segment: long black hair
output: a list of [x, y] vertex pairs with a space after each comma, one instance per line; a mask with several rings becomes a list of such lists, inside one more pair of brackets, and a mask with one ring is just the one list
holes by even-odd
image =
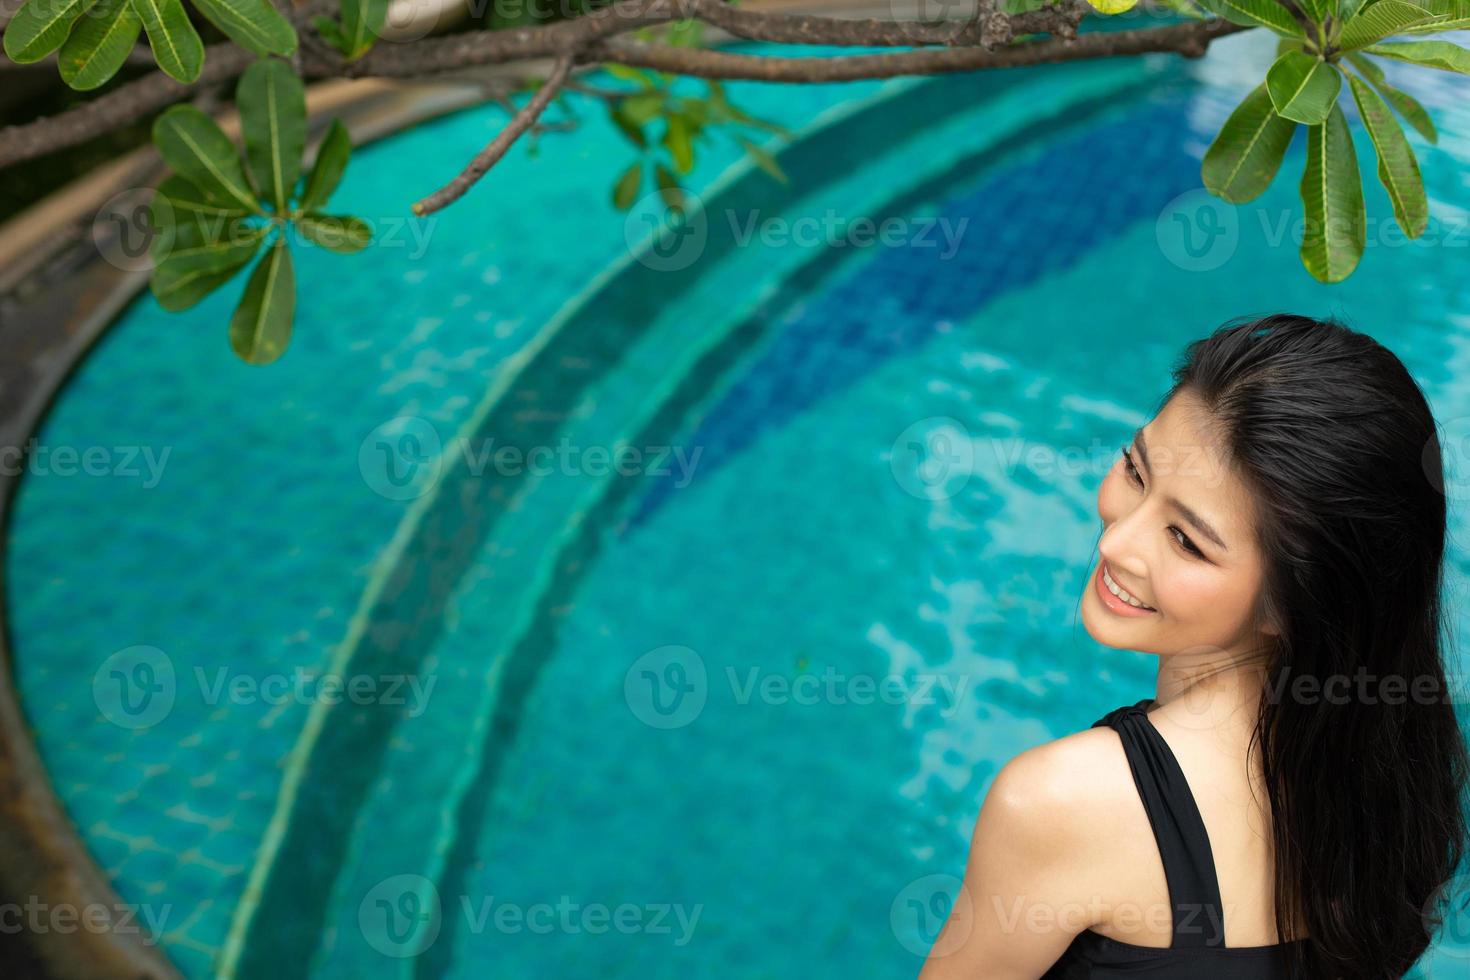
[[1398, 358], [1372, 338], [1336, 322], [1282, 314], [1227, 325], [1188, 346], [1165, 399], [1184, 389], [1203, 400], [1225, 453], [1253, 494], [1265, 574], [1255, 622], [1275, 626], [1264, 657], [1265, 690], [1253, 738], [1270, 807], [1274, 849], [1276, 926], [1282, 941], [1307, 937], [1289, 947], [1293, 978], [1401, 977], [1426, 950], [1463, 855], [1466, 837], [1467, 750], [1446, 676], [1442, 647], [1447, 645], [1441, 595], [1447, 507], [1440, 443], [1427, 399]]

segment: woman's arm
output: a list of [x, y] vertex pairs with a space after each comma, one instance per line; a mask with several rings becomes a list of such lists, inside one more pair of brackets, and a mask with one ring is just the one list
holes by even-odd
[[1096, 781], [1100, 738], [1075, 736], [1021, 753], [1000, 771], [988, 792], [975, 828], [961, 893], [920, 974], [920, 980], [1036, 980], [1054, 964], [1077, 934], [1097, 922], [1100, 903], [1087, 897], [1096, 894], [1097, 873], [1103, 862], [1095, 852], [1099, 838], [1099, 801], [1084, 798]]

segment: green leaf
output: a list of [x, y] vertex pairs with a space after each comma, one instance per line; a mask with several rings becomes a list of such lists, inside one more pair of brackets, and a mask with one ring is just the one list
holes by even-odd
[[171, 312], [178, 312], [194, 306], [206, 296], [231, 280], [239, 271], [238, 267], [212, 272], [192, 272], [175, 277], [167, 274], [160, 275], [156, 270], [150, 280], [150, 289], [162, 308]]
[[385, 22], [390, 0], [342, 0], [342, 35], [346, 48], [346, 58], [353, 60], [369, 51], [380, 35]]
[[683, 115], [676, 114], [668, 117], [663, 142], [670, 153], [675, 170], [681, 173], [688, 173], [693, 167], [693, 149], [688, 121]]
[[1319, 25], [1323, 23], [1325, 18], [1330, 14], [1336, 14], [1338, 6], [1337, 0], [1300, 0], [1302, 8], [1310, 20]]
[[655, 167], [655, 180], [662, 199], [668, 209], [682, 215], [686, 209], [685, 193], [679, 183], [676, 175], [660, 162]]
[[174, 277], [189, 273], [212, 273], [227, 269], [237, 269], [253, 257], [269, 231], [269, 226], [251, 226], [237, 218], [210, 223], [188, 221], [177, 226], [170, 246], [154, 253], [155, 272]]
[[130, 0], [133, 9], [140, 19], [147, 34], [156, 61], [164, 72], [178, 81], [188, 83], [195, 81], [201, 72], [204, 56], [203, 44], [179, 0]]
[[320, 15], [311, 20], [321, 39], [345, 56], [347, 52], [347, 43], [339, 24], [334, 18], [328, 16]]
[[202, 230], [219, 227], [250, 213], [235, 205], [207, 193], [184, 177], [175, 174], [170, 176], [159, 185], [150, 204], [150, 221], [155, 237], [150, 248], [155, 262], [161, 261], [163, 257], [172, 247], [180, 228], [187, 225], [197, 225]]
[[1353, 66], [1401, 116], [1431, 143], [1437, 143], [1437, 131], [1429, 114], [1417, 100], [1389, 84], [1382, 70], [1371, 60], [1357, 53], [1346, 56]]
[[1428, 206], [1420, 169], [1412, 149], [1387, 103], [1366, 83], [1351, 75], [1349, 83], [1364, 123], [1373, 141], [1378, 158], [1378, 175], [1393, 204], [1397, 223], [1411, 239], [1419, 237], [1427, 226]]
[[1470, 0], [1409, 0], [1434, 15], [1434, 19], [1405, 29], [1403, 33], [1411, 34], [1434, 33], [1463, 29], [1470, 26]]
[[167, 237], [166, 247], [151, 250], [155, 267], [150, 278], [150, 289], [162, 307], [171, 311], [186, 309], [229, 280], [255, 255], [268, 229], [250, 227], [235, 219], [216, 219], [212, 226], [185, 216]]
[[1159, 0], [1160, 4], [1166, 8], [1180, 14], [1193, 19], [1205, 19], [1205, 15], [1192, 0]]
[[613, 201], [614, 206], [620, 210], [627, 210], [636, 199], [643, 178], [643, 163], [640, 159], [632, 165], [621, 175], [614, 188]]
[[663, 113], [665, 101], [663, 94], [657, 91], [648, 91], [629, 96], [619, 101], [618, 106], [626, 118], [634, 124], [640, 125]]
[[272, 58], [262, 58], [248, 67], [239, 80], [236, 95], [249, 171], [262, 195], [280, 214], [286, 211], [300, 173], [306, 135], [306, 111], [304, 87], [298, 75], [286, 62]]
[[1362, 49], [1370, 53], [1441, 70], [1470, 74], [1470, 51], [1447, 41], [1414, 41], [1377, 44]]
[[191, 0], [194, 6], [223, 33], [242, 47], [261, 55], [273, 54], [288, 56], [297, 49], [298, 40], [294, 27], [268, 0]]
[[64, 82], [73, 89], [81, 91], [95, 89], [114, 76], [124, 63], [136, 43], [141, 31], [141, 22], [126, 0], [101, 0], [94, 7], [83, 14], [62, 46], [58, 56], [59, 71]]
[[299, 210], [306, 212], [314, 211], [326, 203], [339, 184], [350, 156], [352, 147], [349, 133], [340, 119], [334, 118], [318, 149], [314, 163], [307, 177], [304, 190], [299, 203]]
[[372, 242], [372, 232], [368, 225], [360, 219], [350, 216], [335, 216], [318, 213], [305, 214], [297, 220], [297, 226], [305, 237], [315, 244], [331, 251], [347, 254], [358, 252]]
[[63, 45], [74, 22], [98, 0], [28, 0], [14, 14], [4, 29], [3, 47], [7, 55], [17, 63], [28, 63], [37, 61]]
[[614, 63], [603, 64], [603, 69], [611, 76], [620, 80], [636, 82], [646, 89], [654, 88], [655, 84], [645, 71], [625, 65]]
[[1266, 84], [1262, 83], [1241, 102], [1228, 118], [1205, 155], [1202, 167], [1202, 181], [1210, 192], [1230, 203], [1245, 203], [1260, 195], [1274, 180], [1297, 124], [1276, 114]]
[[1338, 39], [1339, 47], [1345, 50], [1354, 50], [1403, 32], [1409, 27], [1435, 19], [1435, 15], [1421, 7], [1404, 0], [1380, 0], [1345, 24]]
[[1317, 280], [1324, 282], [1338, 282], [1350, 276], [1362, 256], [1366, 239], [1366, 217], [1361, 180], [1348, 124], [1340, 106], [1334, 104], [1325, 124], [1309, 127], [1308, 158], [1300, 188], [1306, 220], [1301, 250], [1302, 263]]
[[788, 182], [788, 178], [777, 162], [774, 156], [763, 147], [744, 137], [736, 137], [741, 145], [759, 166], [769, 174], [782, 183]]
[[165, 161], [172, 169], [215, 197], [256, 213], [261, 213], [260, 204], [251, 190], [236, 148], [215, 122], [194, 105], [173, 105], [156, 119], [153, 128], [153, 141]]
[[636, 123], [629, 119], [620, 104], [614, 104], [608, 112], [613, 122], [630, 142], [640, 148], [645, 148], [648, 142], [640, 124]]
[[1335, 67], [1319, 58], [1297, 51], [1287, 51], [1273, 64], [1266, 75], [1266, 85], [1277, 114], [1295, 121], [1312, 125], [1322, 123], [1335, 102], [1341, 87], [1341, 77]]
[[790, 130], [778, 124], [757, 118], [737, 107], [727, 103], [726, 108], [732, 118], [745, 125], [760, 129], [778, 135], [789, 138], [792, 134]]
[[249, 364], [266, 364], [276, 360], [284, 351], [289, 342], [294, 314], [295, 284], [290, 252], [286, 244], [286, 236], [281, 235], [252, 273], [230, 323], [230, 338], [232, 349]]
[[1204, 5], [1217, 15], [1234, 23], [1249, 27], [1264, 26], [1278, 33], [1290, 36], [1301, 37], [1305, 36], [1303, 28], [1286, 8], [1272, 0], [1203, 0]]

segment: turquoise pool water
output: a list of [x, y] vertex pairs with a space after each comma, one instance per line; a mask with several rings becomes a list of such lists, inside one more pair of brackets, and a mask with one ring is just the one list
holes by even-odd
[[[1229, 316], [1282, 309], [1341, 315], [1389, 343], [1414, 369], [1451, 436], [1470, 418], [1464, 189], [1470, 118], [1464, 83], [1419, 72], [1403, 82], [1437, 113], [1441, 145], [1418, 146], [1431, 196], [1433, 245], [1378, 236], [1352, 280], [1325, 288], [1304, 275], [1290, 237], [1294, 178], [1248, 208], [1221, 207], [1195, 190], [1204, 145], [1269, 47], [1247, 36], [1222, 44], [1197, 67], [1166, 60], [855, 86], [735, 87], [742, 104], [804, 130], [783, 158], [792, 186], [726, 168], [739, 151], [714, 152], [695, 176], [709, 206], [703, 251], [659, 263], [628, 256], [637, 232], [605, 203], [618, 140], [589, 113], [581, 135], [510, 156], [494, 175], [517, 193], [499, 198], [488, 184], [426, 231], [426, 248], [380, 247], [354, 259], [303, 251], [298, 278], [335, 287], [302, 295], [291, 353], [264, 372], [234, 363], [220, 329], [233, 295], [173, 317], [140, 298], [83, 367], [42, 429], [42, 444], [168, 449], [159, 477], [29, 475], [15, 509], [8, 573], [19, 682], [43, 755], [80, 830], [126, 899], [165, 909], [164, 947], [189, 976], [434, 977], [894, 976], [916, 973], [993, 772], [1020, 749], [1073, 730], [1151, 689], [1150, 660], [1093, 644], [1073, 615], [1096, 538], [1095, 491], [1116, 446], [1154, 403], [1180, 346]], [[523, 446], [672, 448], [668, 471], [617, 480], [578, 463], [530, 478], [434, 465], [426, 483], [399, 494], [372, 459], [470, 432]], [[403, 158], [455, 165], [483, 142], [495, 112], [463, 113], [358, 152], [343, 192], [357, 214], [401, 214]], [[327, 672], [341, 665], [413, 676], [404, 705], [326, 707], [317, 699], [209, 696], [212, 683]], [[110, 670], [143, 664], [175, 688], [146, 725], [111, 701]], [[1463, 977], [1470, 955], [1464, 929], [1423, 964], [1428, 977]], [[1454, 513], [1450, 588], [1462, 601], [1469, 554], [1463, 506]], [[874, 245], [853, 244], [862, 218], [895, 231]], [[1369, 213], [1386, 224], [1389, 202], [1373, 187]], [[731, 220], [760, 233], [727, 248]]]

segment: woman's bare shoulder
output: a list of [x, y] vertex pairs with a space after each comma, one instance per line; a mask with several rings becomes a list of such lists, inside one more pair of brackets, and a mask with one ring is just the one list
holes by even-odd
[[1010, 760], [998, 773], [986, 797], [981, 819], [991, 816], [1037, 846], [1054, 852], [1065, 847], [1073, 858], [1086, 858], [1117, 844], [1118, 831], [1142, 815], [1141, 805], [1120, 739], [1112, 728], [1092, 728], [1028, 749]]

